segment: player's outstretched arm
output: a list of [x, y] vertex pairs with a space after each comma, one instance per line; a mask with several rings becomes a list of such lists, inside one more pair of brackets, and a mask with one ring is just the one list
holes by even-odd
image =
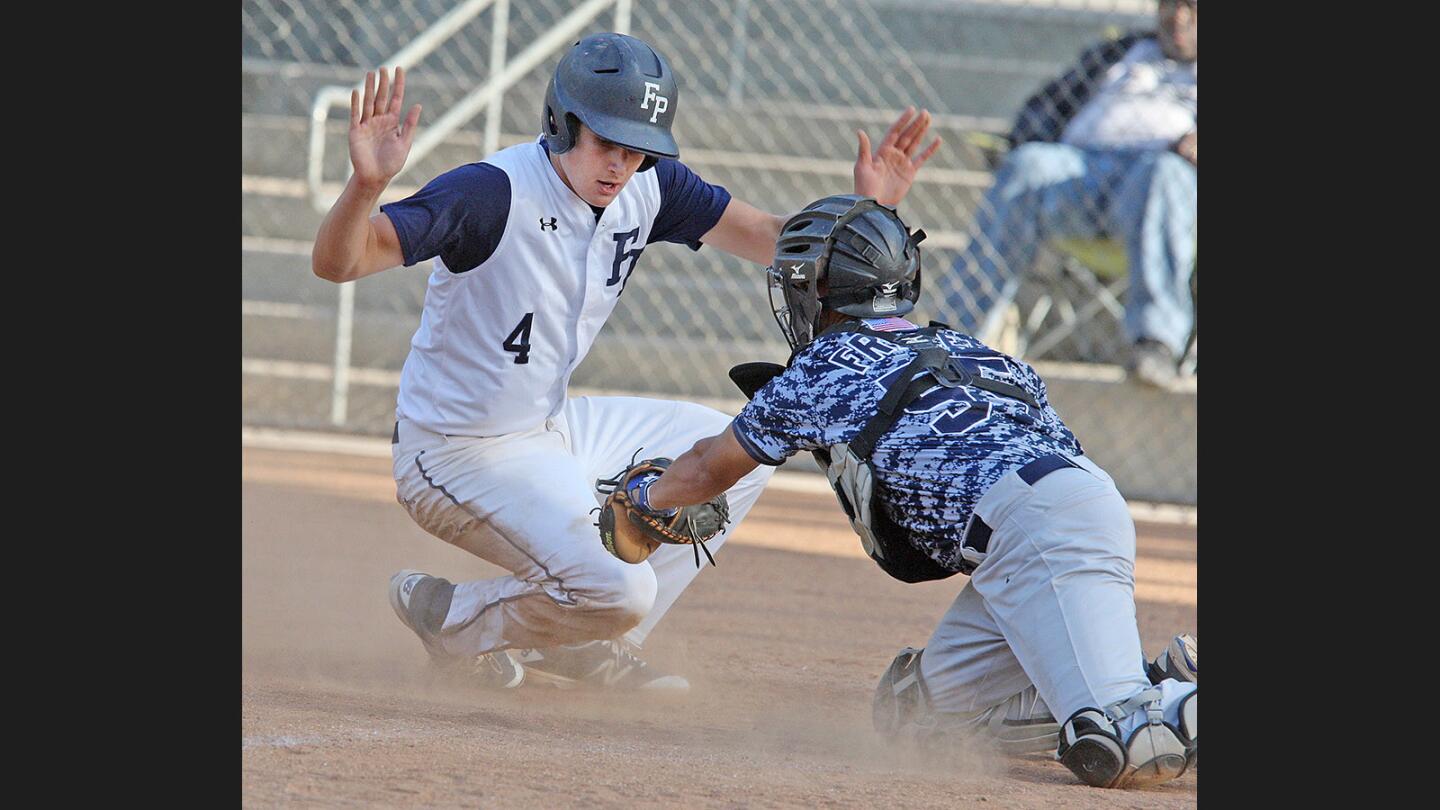
[[923, 152], [919, 151], [931, 121], [930, 113], [923, 109], [916, 114], [913, 105], [905, 109], [890, 128], [876, 149], [872, 153], [870, 140], [863, 129], [857, 130], [858, 142], [858, 154], [854, 169], [855, 193], [876, 198], [882, 204], [896, 207], [907, 194], [919, 169], [938, 149], [943, 140], [937, 137]]
[[700, 238], [703, 243], [736, 256], [767, 267], [773, 259], [776, 241], [787, 217], [770, 214], [736, 198], [731, 198], [720, 218], [712, 228]]
[[759, 464], [742, 448], [728, 427], [721, 434], [701, 440], [672, 463], [667, 471], [648, 489], [649, 505], [660, 510], [703, 503], [710, 500], [731, 487], [742, 477], [756, 468]]
[[339, 283], [354, 280], [403, 263], [403, 254], [393, 226], [384, 214], [369, 215], [383, 191], [404, 166], [413, 141], [421, 110], [420, 104], [414, 105], [402, 123], [400, 116], [404, 94], [404, 71], [397, 66], [392, 89], [386, 68], [380, 67], [378, 86], [374, 72], [367, 72], [363, 97], [358, 91], [352, 91], [349, 133], [349, 151], [354, 173], [319, 228], [312, 252], [312, 269], [317, 276]]

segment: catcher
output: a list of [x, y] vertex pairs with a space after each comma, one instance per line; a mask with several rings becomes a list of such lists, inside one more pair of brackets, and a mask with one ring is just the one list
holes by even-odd
[[980, 737], [1008, 752], [1048, 749], [1086, 784], [1102, 787], [1144, 786], [1175, 778], [1196, 764], [1198, 753], [1198, 671], [1195, 638], [1178, 635], [1154, 663], [1147, 663], [1140, 646], [1133, 598], [1135, 535], [1127, 505], [1104, 470], [1094, 464], [1048, 402], [1045, 385], [1030, 366], [937, 323], [923, 329], [903, 318], [919, 299], [922, 231], [911, 232], [892, 209], [869, 198], [845, 194], [817, 200], [783, 225], [769, 273], [772, 306], [793, 352], [788, 366], [751, 363], [730, 372], [751, 400], [723, 432], [698, 442], [657, 477], [648, 469], [610, 508], [649, 514], [706, 502], [761, 465], [776, 465], [802, 449], [816, 454], [868, 555], [888, 574], [909, 583], [967, 574], [970, 578], [923, 649], [903, 648], [877, 686], [873, 715], [877, 729], [939, 751], [951, 740]]

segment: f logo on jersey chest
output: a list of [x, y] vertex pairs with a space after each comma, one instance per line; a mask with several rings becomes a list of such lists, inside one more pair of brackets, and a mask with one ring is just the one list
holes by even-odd
[[[629, 231], [615, 233], [611, 236], [615, 242], [615, 254], [612, 266], [612, 273], [606, 282], [606, 286], [613, 286], [618, 283], [622, 285], [620, 291], [617, 295], [623, 294], [623, 282], [627, 281], [635, 266], [636, 262], [644, 249], [644, 245], [631, 250], [627, 250], [629, 243], [638, 239], [639, 231], [638, 227]], [[622, 278], [621, 269], [627, 260], [630, 266]]]
[[558, 228], [557, 222], [557, 218], [553, 216], [547, 219], [543, 217], [540, 218], [540, 227], [542, 231], [548, 230], [553, 231]]

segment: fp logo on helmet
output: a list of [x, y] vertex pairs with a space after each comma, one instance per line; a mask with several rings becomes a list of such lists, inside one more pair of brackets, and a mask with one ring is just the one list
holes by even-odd
[[643, 109], [649, 109], [649, 102], [654, 99], [656, 103], [650, 119], [650, 123], [655, 123], [659, 114], [665, 112], [668, 108], [668, 97], [657, 95], [660, 85], [656, 83], [645, 82], [645, 93], [641, 107]]

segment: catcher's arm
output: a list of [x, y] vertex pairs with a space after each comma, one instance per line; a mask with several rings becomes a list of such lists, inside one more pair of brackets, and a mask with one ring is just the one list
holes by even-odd
[[674, 461], [666, 472], [648, 488], [649, 505], [654, 509], [663, 510], [706, 502], [733, 486], [739, 479], [756, 468], [758, 464], [741, 446], [728, 427], [721, 434], [701, 440]]

